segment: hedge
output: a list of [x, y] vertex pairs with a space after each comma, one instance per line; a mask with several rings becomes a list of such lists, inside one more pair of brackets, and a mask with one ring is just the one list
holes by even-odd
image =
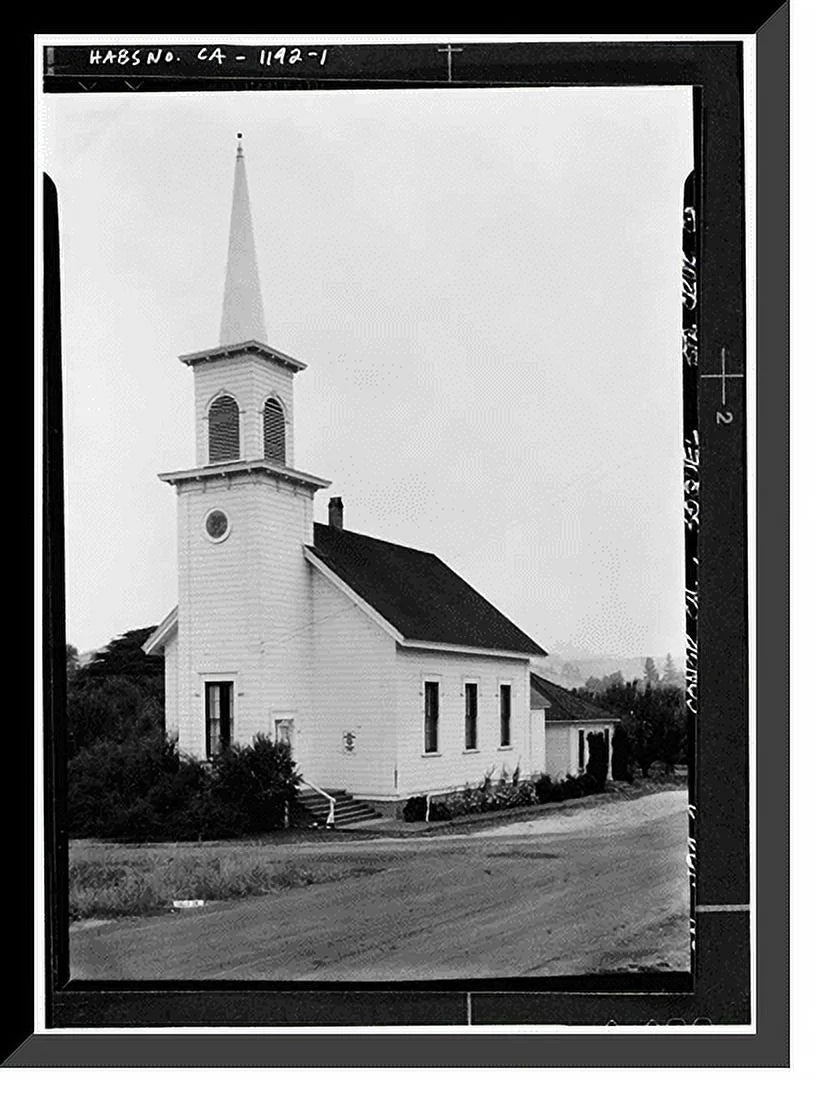
[[[606, 781], [585, 773], [553, 781], [546, 773], [532, 780], [519, 781], [517, 772], [510, 781], [505, 775], [493, 786], [489, 774], [479, 786], [470, 786], [429, 801], [429, 822], [445, 821], [463, 815], [531, 806], [575, 798], [603, 791]], [[425, 795], [409, 797], [403, 809], [402, 818], [408, 822], [420, 822], [426, 820], [427, 800]]]
[[211, 764], [178, 755], [175, 741], [158, 734], [116, 743], [102, 740], [82, 750], [68, 762], [67, 809], [69, 832], [72, 836], [135, 840], [162, 839], [176, 840], [225, 838], [273, 831], [283, 826], [286, 809], [296, 794], [298, 776], [288, 748], [258, 734], [250, 746], [231, 746]]

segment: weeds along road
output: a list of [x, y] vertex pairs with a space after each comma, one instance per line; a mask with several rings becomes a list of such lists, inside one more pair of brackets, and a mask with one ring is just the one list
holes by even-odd
[[357, 982], [598, 973], [620, 970], [688, 970], [689, 964], [686, 796], [680, 791], [658, 794], [565, 817], [556, 813], [471, 834], [427, 839], [364, 841], [274, 848], [301, 853], [305, 862], [317, 853], [343, 852], [352, 861], [364, 856], [381, 869], [333, 883], [294, 888], [242, 901], [219, 903], [181, 914], [73, 926], [69, 940], [73, 979], [279, 980]]

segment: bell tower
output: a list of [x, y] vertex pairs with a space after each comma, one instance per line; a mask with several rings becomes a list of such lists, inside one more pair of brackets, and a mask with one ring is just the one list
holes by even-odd
[[177, 690], [180, 751], [209, 759], [231, 742], [243, 745], [259, 733], [290, 735], [296, 759], [300, 757], [311, 666], [311, 581], [302, 546], [313, 542], [313, 497], [330, 482], [294, 468], [294, 378], [306, 365], [268, 344], [244, 158], [240, 133], [236, 151], [228, 253], [218, 346], [180, 356], [194, 375], [196, 467], [159, 475], [176, 489], [178, 508], [178, 581]]
[[207, 466], [222, 462], [265, 458], [290, 468], [293, 464], [293, 387], [295, 375], [306, 368], [304, 363], [268, 345], [241, 135], [238, 135], [223, 304], [218, 346], [182, 356], [181, 360], [194, 370], [197, 466]]

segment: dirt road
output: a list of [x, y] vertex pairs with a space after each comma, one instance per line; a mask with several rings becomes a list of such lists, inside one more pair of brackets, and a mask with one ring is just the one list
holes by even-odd
[[316, 852], [383, 858], [383, 870], [332, 883], [292, 889], [248, 900], [217, 904], [181, 914], [73, 927], [70, 940], [73, 979], [270, 980], [360, 982], [599, 973], [621, 970], [685, 970], [689, 968], [686, 798], [684, 792], [668, 792], [567, 816], [556, 813], [465, 835], [429, 839], [361, 841], [347, 846], [332, 842], [298, 848], [305, 858]]

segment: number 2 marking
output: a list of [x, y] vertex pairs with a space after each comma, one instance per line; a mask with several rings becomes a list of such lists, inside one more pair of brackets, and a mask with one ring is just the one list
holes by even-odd
[[733, 415], [731, 411], [727, 410], [721, 411], [720, 410], [716, 412], [716, 421], [721, 424], [730, 424], [733, 420]]

